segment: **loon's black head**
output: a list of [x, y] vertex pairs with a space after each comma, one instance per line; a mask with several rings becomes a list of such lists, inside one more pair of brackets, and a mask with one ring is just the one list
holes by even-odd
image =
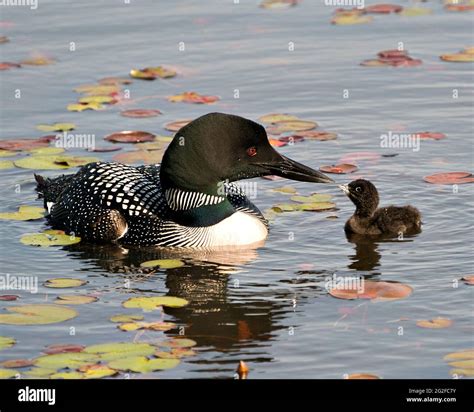
[[233, 181], [267, 175], [276, 175], [295, 180], [320, 183], [333, 183], [332, 179], [319, 172], [279, 154], [270, 144], [264, 127], [252, 121], [238, 116], [220, 113], [210, 113], [196, 119], [179, 130], [170, 144], [163, 157], [160, 174], [160, 179], [165, 186], [176, 187], [187, 190], [206, 192], [221, 181]]
[[344, 193], [349, 197], [356, 207], [356, 214], [363, 216], [369, 216], [373, 214], [377, 208], [379, 201], [378, 191], [374, 185], [369, 181], [362, 179], [353, 181], [347, 185], [343, 185], [339, 186]]

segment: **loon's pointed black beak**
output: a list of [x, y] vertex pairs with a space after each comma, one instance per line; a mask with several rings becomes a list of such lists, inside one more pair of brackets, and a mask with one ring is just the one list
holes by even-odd
[[320, 183], [334, 183], [333, 180], [322, 173], [311, 168], [286, 157], [278, 153], [278, 158], [270, 163], [263, 165], [269, 172], [269, 173], [289, 179], [298, 181]]

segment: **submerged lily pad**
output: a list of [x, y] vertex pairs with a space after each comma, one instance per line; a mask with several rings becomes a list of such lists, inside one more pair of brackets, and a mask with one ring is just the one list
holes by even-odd
[[125, 371], [129, 371], [141, 373], [149, 373], [157, 370], [161, 370], [170, 369], [175, 367], [181, 362], [177, 359], [163, 359], [157, 358], [153, 359], [149, 359], [143, 356], [136, 356], [134, 357], [129, 357], [112, 361], [108, 363], [109, 367], [115, 369]]
[[151, 311], [163, 306], [174, 308], [179, 308], [185, 306], [189, 303], [186, 299], [176, 297], [166, 296], [162, 296], [160, 297], [141, 297], [131, 298], [122, 303], [123, 307], [128, 308], [140, 308], [146, 311]]
[[144, 262], [139, 265], [142, 267], [158, 267], [161, 269], [170, 269], [184, 266], [184, 262], [180, 260], [176, 259], [161, 259], [157, 260], [153, 260]]
[[87, 283], [87, 281], [79, 279], [67, 278], [51, 278], [53, 279], [48, 279], [44, 284], [44, 286], [51, 288], [67, 288], [78, 287], [83, 285]]
[[94, 302], [98, 300], [99, 299], [93, 296], [83, 295], [63, 295], [57, 297], [54, 303], [58, 304], [67, 305], [77, 305], [86, 304]]
[[135, 356], [148, 356], [154, 353], [155, 347], [146, 343], [134, 343], [120, 342], [118, 343], [113, 343], [101, 344], [89, 346], [84, 349], [84, 352], [99, 355], [101, 360], [106, 361]]
[[407, 297], [412, 293], [413, 289], [408, 285], [396, 282], [372, 281], [368, 280], [364, 280], [362, 290], [357, 288], [343, 289], [345, 288], [334, 288], [329, 291], [329, 294], [334, 297], [342, 299], [370, 299], [374, 301], [388, 301], [402, 299]]
[[5, 309], [10, 313], [0, 313], [0, 324], [23, 325], [33, 325], [59, 323], [76, 317], [78, 314], [75, 310], [67, 307], [50, 304], [39, 304], [35, 305], [12, 306]]
[[125, 314], [121, 315], [116, 315], [111, 317], [110, 320], [111, 321], [117, 323], [121, 323], [139, 321], [144, 319], [144, 316], [142, 315], [128, 315]]
[[0, 219], [9, 220], [18, 220], [22, 221], [39, 219], [43, 218], [45, 213], [44, 208], [35, 206], [20, 206], [17, 212], [10, 212], [0, 213]]
[[44, 233], [37, 233], [25, 234], [20, 238], [20, 242], [26, 245], [47, 247], [48, 246], [63, 246], [75, 244], [80, 242], [81, 238], [64, 234], [51, 234], [43, 232]]
[[0, 350], [2, 350], [12, 346], [16, 343], [15, 339], [10, 337], [6, 337], [0, 336]]

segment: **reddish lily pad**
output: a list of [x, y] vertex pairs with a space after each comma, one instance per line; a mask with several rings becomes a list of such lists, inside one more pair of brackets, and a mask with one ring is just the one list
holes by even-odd
[[154, 140], [155, 136], [150, 133], [142, 131], [123, 131], [108, 135], [104, 139], [108, 141], [126, 143], [132, 143], [149, 142]]
[[408, 51], [406, 50], [392, 49], [391, 50], [387, 50], [381, 51], [377, 54], [380, 58], [391, 59], [393, 59], [404, 58], [408, 56]]
[[192, 121], [191, 119], [188, 119], [184, 120], [180, 120], [168, 123], [165, 125], [165, 129], [169, 131], [176, 132], [180, 130], [180, 129], [188, 124]]
[[47, 346], [43, 351], [44, 353], [49, 354], [67, 353], [71, 352], [73, 353], [82, 352], [85, 347], [86, 346], [75, 344], [54, 344]]
[[423, 180], [429, 183], [434, 184], [457, 184], [474, 183], [474, 177], [471, 173], [467, 172], [448, 172], [446, 173], [438, 173], [424, 177]]
[[125, 85], [133, 83], [133, 81], [128, 78], [112, 77], [107, 77], [99, 80], [98, 83], [102, 85], [118, 85], [125, 84]]
[[354, 373], [356, 374], [352, 374], [348, 375], [346, 379], [361, 379], [366, 380], [381, 379], [377, 375], [365, 373]]
[[418, 138], [423, 139], [427, 139], [440, 140], [446, 138], [446, 135], [442, 133], [432, 132], [418, 132], [413, 135], [420, 137]]
[[466, 284], [470, 285], [474, 285], [474, 275], [468, 275], [464, 276], [460, 279], [463, 280]]
[[451, 326], [453, 322], [451, 319], [450, 319], [438, 317], [430, 320], [421, 320], [416, 323], [418, 327], [425, 328], [436, 329], [447, 328]]
[[320, 169], [323, 172], [328, 173], [341, 174], [345, 174], [352, 173], [358, 170], [358, 168], [356, 165], [345, 163], [340, 164], [327, 166], [321, 166]]
[[1, 367], [6, 368], [22, 368], [32, 366], [35, 364], [35, 361], [30, 359], [11, 359], [13, 360], [8, 360], [1, 363], [0, 364]]
[[14, 301], [18, 299], [20, 297], [17, 295], [0, 295], [0, 301]]
[[207, 104], [214, 103], [219, 100], [220, 100], [218, 96], [213, 96], [201, 95], [195, 92], [184, 92], [184, 93], [168, 97], [169, 102], [181, 102], [201, 104]]
[[369, 6], [364, 9], [366, 13], [383, 14], [398, 13], [402, 11], [403, 7], [398, 5], [392, 4], [378, 4], [370, 6]]
[[270, 144], [275, 147], [280, 147], [287, 146], [288, 143], [282, 141], [278, 139], [268, 138]]
[[334, 297], [342, 299], [370, 299], [374, 301], [386, 301], [402, 299], [407, 297], [412, 293], [413, 289], [408, 285], [396, 282], [372, 281], [368, 280], [364, 280], [362, 289], [354, 288], [350, 288], [346, 289], [342, 288], [334, 288], [329, 291], [329, 294]]
[[21, 64], [9, 62], [0, 62], [0, 70], [8, 70], [14, 68], [21, 68]]
[[127, 110], [120, 112], [120, 115], [125, 117], [136, 118], [146, 118], [159, 116], [159, 115], [163, 113], [159, 110], [149, 109], [129, 109], [131, 110]]
[[325, 141], [328, 140], [333, 140], [337, 138], [337, 134], [329, 132], [321, 131], [316, 131], [312, 130], [310, 131], [300, 131], [294, 134], [294, 136], [303, 137], [306, 139], [313, 140]]
[[87, 149], [87, 151], [92, 152], [111, 152], [118, 151], [122, 149], [122, 147], [118, 146], [95, 146], [97, 147]]
[[0, 141], [0, 149], [4, 150], [15, 151], [22, 151], [29, 150], [37, 148], [49, 146], [49, 143], [57, 137], [55, 136], [44, 136], [37, 139], [28, 139], [24, 138], [4, 140]]

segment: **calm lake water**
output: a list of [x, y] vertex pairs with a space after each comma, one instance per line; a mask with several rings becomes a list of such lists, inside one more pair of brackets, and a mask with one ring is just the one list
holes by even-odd
[[[14, 337], [18, 344], [1, 352], [1, 360], [37, 357], [45, 346], [55, 343], [92, 344], [110, 342], [150, 341], [167, 335], [178, 336], [178, 328], [167, 332], [122, 332], [108, 319], [115, 314], [141, 312], [120, 307], [130, 296], [179, 296], [190, 300], [190, 306], [166, 311], [165, 320], [184, 326], [185, 336], [196, 341], [195, 356], [184, 358], [178, 367], [147, 376], [174, 378], [232, 378], [240, 359], [250, 367], [250, 378], [342, 378], [346, 373], [372, 373], [384, 378], [449, 378], [450, 367], [442, 358], [448, 353], [473, 347], [473, 288], [458, 279], [473, 272], [472, 244], [474, 185], [442, 186], [425, 183], [423, 177], [437, 172], [472, 171], [473, 154], [472, 63], [444, 63], [438, 56], [472, 46], [472, 13], [446, 12], [438, 0], [421, 4], [434, 10], [427, 16], [376, 15], [370, 24], [339, 26], [329, 24], [334, 8], [315, 0], [284, 10], [263, 10], [255, 0], [170, 1], [54, 1], [40, 0], [37, 11], [22, 7], [1, 7], [2, 30], [11, 42], [0, 45], [1, 60], [15, 62], [41, 52], [58, 60], [50, 66], [30, 66], [1, 72], [1, 139], [43, 136], [35, 127], [38, 123], [75, 122], [77, 133], [95, 134], [97, 146], [107, 134], [123, 130], [141, 130], [168, 135], [163, 126], [170, 121], [195, 117], [213, 111], [233, 113], [253, 119], [271, 112], [290, 113], [319, 123], [319, 129], [339, 134], [333, 141], [306, 141], [278, 149], [287, 156], [314, 167], [333, 164], [350, 152], [373, 152], [392, 156], [359, 163], [359, 171], [351, 175], [335, 175], [339, 185], [361, 176], [369, 179], [377, 185], [383, 204], [412, 204], [422, 210], [424, 226], [421, 235], [402, 241], [351, 244], [342, 230], [354, 207], [336, 186], [258, 179], [255, 203], [263, 210], [288, 200], [288, 195], [271, 190], [289, 184], [304, 195], [315, 192], [332, 194], [338, 210], [318, 213], [300, 212], [279, 214], [271, 223], [271, 233], [264, 247], [256, 250], [224, 253], [175, 252], [85, 245], [39, 248], [20, 244], [21, 234], [46, 230], [46, 221], [0, 221], [1, 272], [39, 277], [39, 292], [7, 291], [21, 296], [17, 302], [1, 302], [1, 308], [22, 304], [52, 302], [57, 294], [94, 294], [99, 301], [75, 307], [80, 315], [69, 322], [35, 326], [1, 325], [1, 335]], [[176, 78], [151, 82], [137, 80], [128, 87], [132, 99], [147, 98], [134, 104], [111, 107], [101, 112], [68, 113], [66, 106], [78, 98], [72, 88], [110, 76], [127, 76], [130, 69], [167, 64], [179, 70]], [[406, 283], [415, 290], [408, 298], [390, 302], [351, 301], [333, 298], [325, 289], [325, 280], [332, 274]], [[38, 205], [32, 170], [16, 168], [0, 171], [1, 211], [14, 211], [19, 204]], [[360, 62], [374, 57], [379, 50], [398, 48], [399, 42], [424, 64], [414, 68], [361, 67]], [[381, 148], [380, 135], [399, 132], [440, 131], [448, 136], [442, 140], [422, 140], [419, 152], [409, 148]], [[142, 262], [172, 255], [187, 262], [183, 267], [143, 275], [127, 269]], [[166, 96], [186, 91], [221, 96], [221, 101], [211, 106], [167, 102]], [[77, 289], [53, 289], [42, 286], [45, 279], [68, 276], [89, 281]], [[163, 116], [135, 120], [118, 115], [125, 108], [161, 109]], [[427, 329], [416, 326], [416, 321], [441, 316], [454, 321], [447, 329]], [[117, 153], [96, 153], [108, 161]], [[146, 321], [160, 316], [153, 312], [145, 314]], [[407, 6], [418, 4], [396, 0], [396, 4]], [[71, 154], [85, 154], [84, 149], [72, 149]], [[42, 175], [55, 176], [57, 171], [42, 171]], [[22, 98], [14, 98], [19, 88]]]

